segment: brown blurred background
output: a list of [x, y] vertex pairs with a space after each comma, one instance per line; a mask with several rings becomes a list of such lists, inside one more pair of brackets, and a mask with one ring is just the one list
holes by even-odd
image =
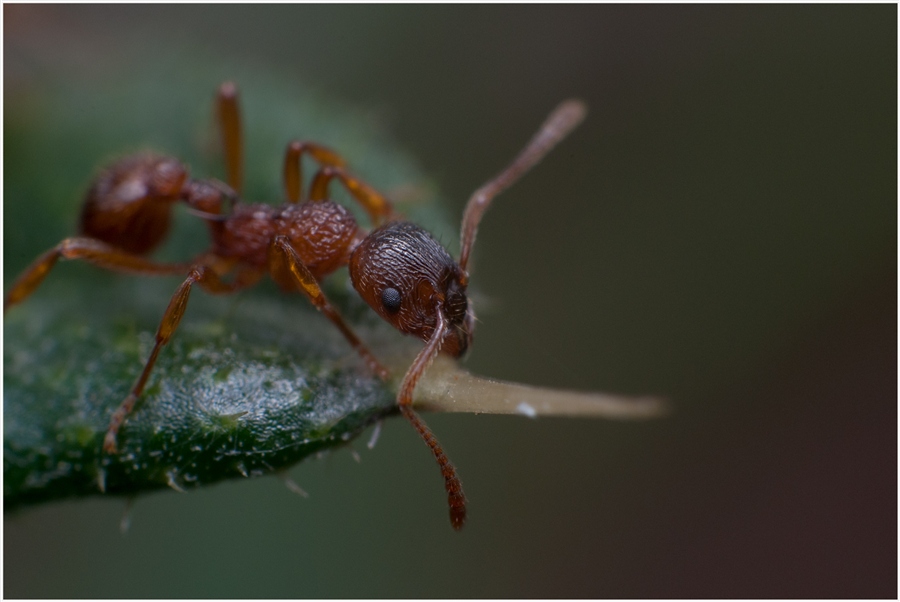
[[[583, 128], [489, 211], [480, 231], [472, 283], [485, 299], [475, 346], [466, 366], [476, 373], [546, 386], [665, 395], [674, 401], [671, 417], [635, 423], [459, 415], [428, 417], [461, 472], [471, 501], [471, 522], [461, 535], [450, 530], [431, 462], [411, 428], [397, 420], [387, 423], [377, 448], [356, 465], [346, 451], [291, 470], [312, 498], [299, 501], [274, 478], [224, 484], [187, 495], [159, 494], [138, 500], [128, 536], [119, 535], [120, 499], [52, 504], [5, 518], [4, 595], [11, 597], [897, 597], [897, 55], [896, 6], [42, 6], [6, 5], [4, 37], [6, 95], [50, 95], [58, 78], [111, 81], [158, 68], [202, 71], [211, 84], [250, 69], [297, 81], [375, 114], [436, 182], [456, 217], [470, 192], [510, 160], [554, 103], [571, 95], [585, 99], [592, 110]], [[18, 225], [9, 221], [15, 198], [5, 196], [5, 236]]]

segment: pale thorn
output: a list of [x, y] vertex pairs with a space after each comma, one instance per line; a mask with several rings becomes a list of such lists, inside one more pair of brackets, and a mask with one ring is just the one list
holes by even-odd
[[122, 515], [119, 524], [119, 528], [120, 532], [124, 537], [130, 529], [132, 512], [134, 505], [134, 497], [129, 496], [125, 501]]
[[369, 440], [367, 444], [368, 449], [373, 450], [380, 436], [382, 427], [382, 421], [380, 420], [375, 423], [372, 433]]
[[288, 490], [304, 498], [309, 498], [309, 494], [303, 489], [289, 476], [283, 472], [278, 472], [278, 477], [281, 479]]
[[174, 490], [180, 493], [185, 493], [186, 491], [176, 482], [174, 473], [171, 471], [166, 472], [167, 481], [167, 485]]
[[570, 391], [536, 387], [475, 376], [462, 369], [451, 359], [441, 356], [419, 382], [415, 390], [414, 407], [424, 411], [484, 413], [491, 414], [517, 414], [533, 418], [547, 416], [591, 417], [613, 419], [643, 419], [659, 417], [668, 413], [667, 403], [663, 398], [652, 396], [629, 396], [603, 393]]

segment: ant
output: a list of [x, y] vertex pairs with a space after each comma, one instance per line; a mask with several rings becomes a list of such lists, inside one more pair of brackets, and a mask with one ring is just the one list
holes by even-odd
[[[188, 167], [175, 158], [146, 153], [130, 155], [112, 164], [95, 179], [85, 198], [80, 219], [80, 236], [66, 239], [36, 259], [13, 283], [4, 301], [4, 311], [30, 296], [60, 259], [80, 259], [109, 270], [146, 275], [188, 274], [169, 301], [156, 334], [154, 348], [129, 394], [113, 413], [103, 443], [104, 453], [116, 453], [118, 432], [142, 393], [162, 347], [168, 343], [180, 323], [194, 284], [212, 294], [229, 294], [256, 284], [266, 273], [286, 292], [301, 291], [339, 330], [372, 371], [385, 381], [390, 374], [324, 296], [318, 281], [346, 264], [354, 288], [375, 312], [401, 332], [421, 338], [426, 343], [404, 375], [397, 398], [399, 409], [431, 449], [445, 481], [452, 527], [460, 530], [466, 518], [466, 500], [458, 475], [431, 430], [412, 408], [414, 387], [439, 352], [460, 358], [472, 343], [475, 314], [467, 296], [469, 258], [481, 218], [494, 197], [515, 182], [583, 120], [587, 107], [577, 99], [561, 102], [509, 166], [470, 196], [462, 221], [460, 258], [458, 262], [423, 228], [399, 218], [385, 197], [345, 169], [345, 160], [335, 152], [315, 142], [293, 141], [286, 148], [283, 170], [286, 203], [279, 206], [246, 203], [241, 199], [243, 140], [237, 86], [228, 81], [219, 87], [215, 103], [224, 152], [228, 182], [189, 178]], [[182, 202], [209, 227], [211, 250], [187, 263], [160, 263], [145, 257], [166, 238], [174, 203]], [[335, 178], [368, 213], [374, 229], [363, 231], [347, 208], [329, 201], [328, 188]], [[301, 204], [302, 155], [308, 155], [320, 165]]]

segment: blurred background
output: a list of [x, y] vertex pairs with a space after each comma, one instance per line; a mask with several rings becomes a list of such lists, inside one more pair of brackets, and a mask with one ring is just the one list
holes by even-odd
[[[118, 533], [123, 501], [102, 499], [52, 504], [4, 517], [4, 595], [11, 597], [897, 597], [897, 21], [896, 6], [45, 6], [5, 5], [4, 14], [5, 131], [20, 124], [9, 106], [30, 106], [32, 120], [67, 81], [89, 91], [147, 78], [160, 88], [193, 77], [201, 90], [246, 72], [289, 82], [370, 116], [425, 172], [455, 225], [469, 194], [506, 164], [558, 100], [577, 95], [592, 111], [583, 127], [490, 209], [480, 229], [473, 274], [481, 323], [466, 367], [477, 374], [545, 386], [668, 396], [674, 411], [662, 420], [626, 422], [430, 414], [429, 422], [461, 472], [470, 499], [471, 520], [462, 534], [451, 531], [433, 464], [414, 432], [400, 420], [388, 421], [374, 452], [357, 440], [361, 465], [345, 451], [295, 467], [290, 473], [312, 496], [306, 501], [290, 494], [275, 477], [227, 483], [185, 495], [164, 493], [137, 499], [129, 534]], [[4, 237], [33, 228], [39, 250], [68, 233], [41, 229], [41, 217], [6, 191]], [[94, 167], [117, 150], [60, 140]], [[71, 189], [54, 199], [75, 217], [81, 189]], [[6, 257], [6, 284], [29, 258]], [[5, 153], [5, 170], [23, 160]], [[134, 114], [135, 132], [149, 118]]]

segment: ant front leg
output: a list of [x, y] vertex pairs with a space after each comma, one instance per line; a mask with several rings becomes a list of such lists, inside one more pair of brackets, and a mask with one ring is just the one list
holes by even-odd
[[190, 268], [190, 264], [162, 264], [124, 252], [93, 238], [76, 238], [66, 239], [37, 258], [13, 283], [4, 301], [4, 312], [25, 299], [36, 290], [60, 258], [69, 259], [80, 259], [108, 270], [148, 275], [166, 275], [183, 273]]
[[324, 166], [314, 177], [310, 187], [309, 201], [323, 201], [328, 199], [328, 187], [332, 179], [337, 178], [368, 213], [373, 223], [377, 226], [393, 215], [393, 208], [387, 199], [368, 184], [351, 175], [339, 167]]
[[290, 290], [297, 289], [308, 297], [315, 307], [320, 311], [338, 328], [354, 349], [359, 353], [371, 370], [383, 380], [387, 380], [389, 372], [375, 357], [372, 353], [350, 328], [325, 296], [313, 274], [305, 264], [286, 236], [280, 235], [273, 240], [269, 254], [269, 268], [273, 279], [280, 285]]
[[107, 453], [115, 453], [117, 449], [117, 435], [120, 428], [133, 409], [136, 402], [143, 391], [161, 348], [168, 343], [178, 326], [186, 309], [192, 286], [197, 283], [206, 291], [215, 294], [228, 294], [250, 285], [259, 280], [261, 273], [243, 273], [231, 283], [223, 282], [211, 268], [201, 265], [197, 265], [190, 269], [189, 275], [176, 291], [171, 299], [158, 328], [154, 347], [140, 375], [126, 398], [115, 411], [111, 417], [109, 427], [104, 439], [103, 450]]

